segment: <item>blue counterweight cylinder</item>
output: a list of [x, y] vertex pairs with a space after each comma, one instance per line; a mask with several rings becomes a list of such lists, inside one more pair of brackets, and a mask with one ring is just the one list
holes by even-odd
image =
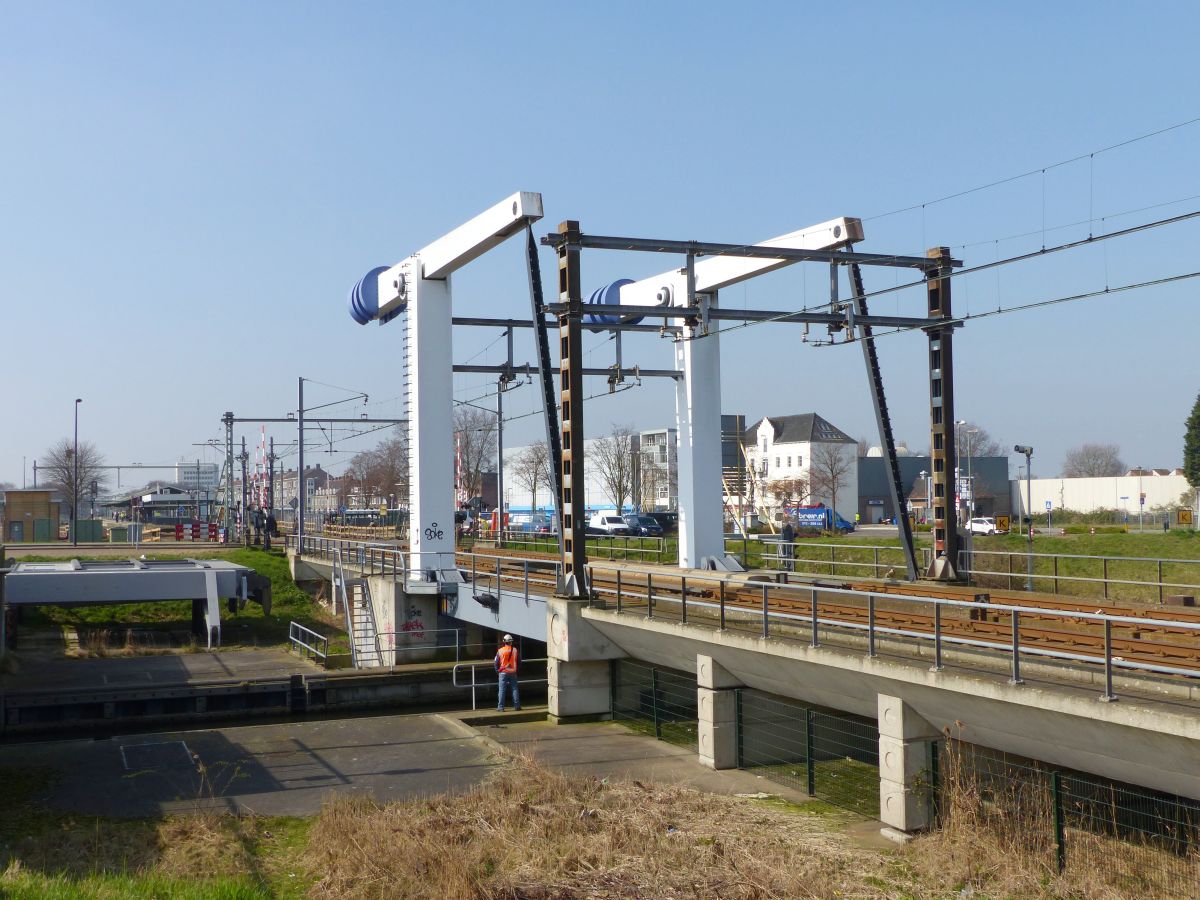
[[642, 321], [642, 317], [630, 317], [608, 314], [587, 314], [586, 309], [588, 304], [603, 305], [620, 305], [620, 290], [623, 286], [634, 283], [631, 279], [620, 279], [592, 292], [584, 304], [585, 312], [583, 318], [584, 325], [594, 331], [603, 331], [604, 327], [614, 325], [624, 321], [630, 324], [637, 324]]
[[369, 272], [353, 286], [349, 294], [348, 303], [351, 316], [357, 323], [365, 325], [377, 317], [379, 307], [378, 298], [378, 276], [387, 270], [388, 266], [379, 266]]

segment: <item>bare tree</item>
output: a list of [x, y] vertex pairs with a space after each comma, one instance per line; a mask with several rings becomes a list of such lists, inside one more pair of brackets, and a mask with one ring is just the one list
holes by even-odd
[[779, 479], [768, 482], [766, 486], [767, 491], [773, 496], [777, 507], [781, 507], [793, 501], [804, 503], [809, 494], [809, 485], [805, 479], [797, 477]]
[[849, 474], [856, 463], [844, 445], [836, 444], [815, 444], [812, 452], [810, 464], [810, 472], [811, 490], [814, 495], [828, 496], [830, 500], [830, 509], [837, 510], [837, 498], [839, 491], [847, 485]]
[[483, 473], [495, 471], [495, 458], [498, 444], [496, 415], [492, 412], [471, 406], [461, 405], [455, 409], [454, 422], [454, 431], [462, 463], [462, 486], [469, 498], [482, 495]]
[[955, 440], [955, 450], [957, 458], [966, 459], [968, 455], [968, 446], [970, 451], [969, 455], [975, 458], [1001, 456], [1005, 455], [999, 442], [983, 427], [971, 422], [967, 422], [954, 428]]
[[634, 473], [635, 433], [631, 427], [614, 425], [610, 434], [594, 441], [591, 450], [595, 465], [607, 495], [620, 514], [623, 510], [627, 499], [631, 497], [633, 492]]
[[[37, 467], [45, 473], [47, 484], [57, 490], [68, 504], [72, 504], [75, 497], [75, 479], [76, 465], [73, 440], [64, 437], [46, 451]], [[104, 457], [93, 443], [84, 441], [79, 444], [78, 474], [79, 484], [78, 500], [81, 505], [92, 496], [93, 483], [98, 494], [108, 480], [104, 467]]]
[[860, 437], [857, 441], [857, 455], [860, 457], [867, 457], [871, 445], [866, 437]]
[[531, 509], [536, 510], [538, 506], [537, 500], [539, 487], [552, 485], [552, 477], [548, 446], [544, 440], [526, 447], [509, 463], [507, 470], [518, 484], [531, 493]]
[[340, 481], [339, 502], [344, 505], [356, 489], [363, 494], [362, 503], [369, 503], [373, 497], [386, 498], [395, 495], [406, 503], [408, 492], [408, 444], [401, 435], [383, 440], [374, 448], [358, 453], [350, 460]]
[[1106, 477], [1123, 475], [1127, 469], [1126, 464], [1121, 460], [1119, 446], [1115, 444], [1096, 444], [1086, 443], [1068, 451], [1064, 462], [1063, 477]]

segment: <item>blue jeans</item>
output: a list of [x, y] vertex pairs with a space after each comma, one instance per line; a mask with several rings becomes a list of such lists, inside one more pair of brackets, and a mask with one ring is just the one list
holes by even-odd
[[503, 711], [505, 707], [505, 702], [506, 690], [511, 690], [512, 702], [514, 709], [520, 710], [520, 703], [518, 681], [518, 676], [514, 673], [499, 673], [499, 693], [497, 711]]

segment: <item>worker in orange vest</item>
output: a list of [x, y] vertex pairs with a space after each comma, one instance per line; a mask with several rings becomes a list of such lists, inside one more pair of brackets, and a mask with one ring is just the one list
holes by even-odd
[[518, 669], [519, 657], [518, 652], [513, 645], [513, 638], [511, 634], [504, 634], [503, 643], [496, 653], [494, 661], [495, 668], [499, 676], [499, 693], [497, 710], [503, 713], [505, 706], [506, 690], [511, 690], [513, 706], [515, 710], [521, 710], [518, 685]]

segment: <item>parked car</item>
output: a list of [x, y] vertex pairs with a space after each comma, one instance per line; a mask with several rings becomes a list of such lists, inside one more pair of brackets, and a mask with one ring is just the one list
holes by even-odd
[[592, 516], [588, 524], [592, 528], [597, 529], [602, 533], [610, 536], [619, 535], [628, 535], [632, 532], [623, 518], [615, 512], [609, 513], [597, 513]]
[[974, 534], [998, 534], [995, 519], [992, 517], [977, 517], [969, 520], [968, 525], [968, 530]]
[[674, 532], [678, 530], [678, 513], [670, 511], [655, 511], [642, 514], [652, 519], [658, 523], [664, 533]]
[[663, 537], [663, 528], [655, 519], [647, 515], [628, 514], [624, 516], [624, 520], [633, 535], [652, 537]]

